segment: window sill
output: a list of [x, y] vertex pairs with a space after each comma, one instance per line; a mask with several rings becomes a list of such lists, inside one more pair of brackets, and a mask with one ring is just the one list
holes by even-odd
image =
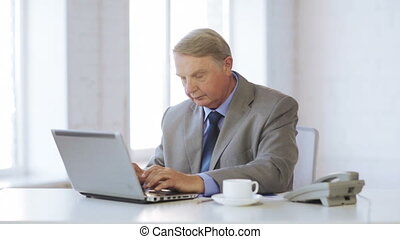
[[12, 175], [6, 175], [0, 176], [0, 188], [39, 188], [70, 188], [71, 186], [67, 176], [63, 175], [54, 175], [42, 173], [33, 173], [26, 175], [22, 174]]

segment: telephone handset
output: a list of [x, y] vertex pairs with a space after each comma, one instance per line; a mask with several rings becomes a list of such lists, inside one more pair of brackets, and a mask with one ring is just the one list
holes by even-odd
[[349, 181], [358, 180], [359, 176], [358, 172], [350, 171], [346, 171], [348, 172], [339, 172], [330, 174], [326, 176], [320, 178], [315, 181], [314, 183], [326, 182], [341, 181]]
[[314, 202], [319, 201], [325, 206], [334, 206], [356, 204], [356, 196], [362, 189], [365, 183], [364, 180], [359, 180], [358, 172], [340, 172], [338, 173], [334, 173], [318, 179], [313, 184], [305, 186], [293, 191], [289, 192], [284, 195], [285, 198], [291, 201], [298, 202]]

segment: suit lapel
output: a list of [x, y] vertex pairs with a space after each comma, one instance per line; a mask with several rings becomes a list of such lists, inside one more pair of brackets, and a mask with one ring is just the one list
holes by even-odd
[[238, 80], [239, 85], [230, 105], [227, 115], [224, 121], [223, 126], [217, 140], [212, 157], [210, 166], [210, 170], [214, 170], [221, 156], [225, 149], [233, 138], [237, 131], [232, 129], [238, 129], [245, 119], [250, 111], [250, 105], [254, 98], [254, 88], [248, 81], [238, 74], [239, 75]]
[[203, 111], [202, 107], [197, 106], [194, 103], [185, 115], [184, 124], [184, 135], [185, 139], [184, 139], [187, 158], [189, 162], [192, 173], [198, 173], [200, 170], [201, 158], [201, 154], [203, 131]]

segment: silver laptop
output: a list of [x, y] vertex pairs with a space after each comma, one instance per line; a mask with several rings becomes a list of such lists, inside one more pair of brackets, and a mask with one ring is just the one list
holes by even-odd
[[69, 177], [74, 189], [87, 197], [91, 197], [130, 202], [138, 202], [143, 203], [196, 198], [199, 194], [185, 194], [174, 192], [167, 190], [159, 192], [143, 190], [143, 189], [132, 166], [129, 154], [122, 137], [119, 132], [75, 131], [77, 130], [59, 130], [53, 129], [52, 133]]

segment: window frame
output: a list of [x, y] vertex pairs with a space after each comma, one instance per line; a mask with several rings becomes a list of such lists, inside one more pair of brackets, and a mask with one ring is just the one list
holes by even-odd
[[0, 176], [16, 176], [26, 174], [27, 170], [27, 163], [24, 159], [25, 149], [26, 144], [25, 139], [24, 130], [26, 122], [23, 112], [24, 102], [25, 98], [23, 92], [25, 92], [24, 84], [22, 82], [23, 77], [22, 64], [22, 56], [23, 48], [22, 50], [23, 20], [24, 22], [23, 5], [22, 0], [10, 0], [12, 8], [12, 13], [13, 25], [12, 27], [13, 31], [12, 35], [13, 39], [13, 57], [12, 61], [13, 73], [13, 78], [15, 113], [13, 128], [14, 133], [13, 146], [13, 154], [10, 168], [0, 169]]

